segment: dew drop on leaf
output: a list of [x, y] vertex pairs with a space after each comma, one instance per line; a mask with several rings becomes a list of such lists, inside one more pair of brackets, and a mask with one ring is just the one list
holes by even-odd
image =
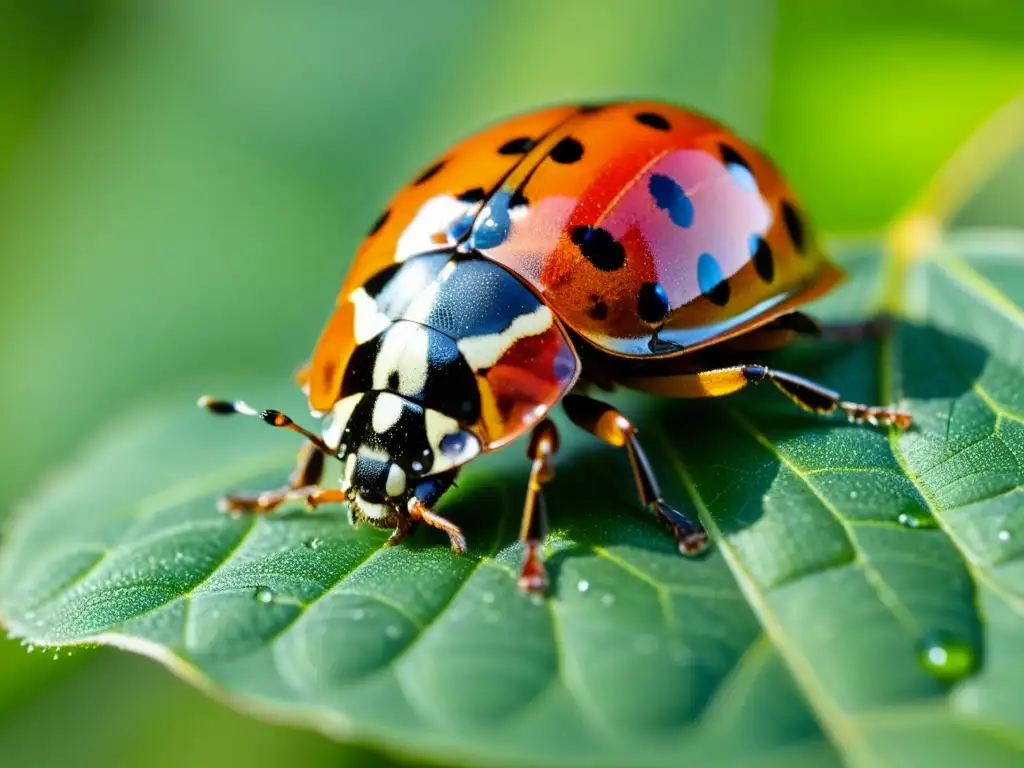
[[586, 579], [582, 579], [578, 582], [577, 587], [579, 592], [584, 593], [588, 591], [589, 587], [589, 581], [585, 580]]
[[322, 544], [322, 539], [315, 537], [307, 542], [307, 547], [313, 550], [316, 550], [320, 548]]
[[925, 634], [917, 648], [918, 661], [925, 670], [938, 679], [948, 681], [958, 680], [973, 672], [976, 662], [976, 652], [968, 641], [954, 634], [944, 630], [934, 630]]
[[936, 527], [936, 522], [930, 513], [925, 509], [918, 507], [913, 507], [900, 513], [897, 519], [900, 525], [913, 529], [932, 528]]
[[401, 629], [396, 625], [388, 625], [385, 630], [386, 635], [390, 638], [397, 639], [401, 634]]
[[856, 499], [858, 494], [856, 490], [852, 490], [849, 494], [849, 497], [852, 501], [852, 499]]
[[610, 593], [607, 593], [601, 596], [601, 602], [605, 607], [609, 607], [614, 604], [616, 599], [614, 595]]
[[1008, 541], [1012, 538], [1012, 534], [1007, 530], [1000, 530], [997, 535], [998, 539], [1004, 542]]
[[492, 604], [495, 600], [495, 595], [490, 592], [484, 592], [482, 596], [483, 603]]
[[269, 603], [273, 601], [274, 596], [271, 590], [265, 587], [260, 587], [255, 590], [255, 595], [256, 600], [262, 603]]

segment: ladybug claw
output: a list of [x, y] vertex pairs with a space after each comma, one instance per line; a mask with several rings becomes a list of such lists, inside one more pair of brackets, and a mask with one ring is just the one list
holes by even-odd
[[653, 505], [657, 516], [672, 527], [680, 554], [690, 557], [697, 556], [706, 550], [710, 542], [706, 531], [699, 523], [692, 520], [668, 505], [660, 499], [655, 501]]

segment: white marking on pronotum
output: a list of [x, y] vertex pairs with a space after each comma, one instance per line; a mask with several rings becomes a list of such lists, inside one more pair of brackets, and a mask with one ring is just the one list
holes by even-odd
[[403, 318], [420, 324], [427, 325], [427, 321], [435, 306], [441, 284], [441, 280], [435, 280], [426, 286], [416, 299], [414, 299], [403, 314]]
[[389, 390], [388, 381], [392, 373], [398, 373], [398, 394], [409, 396], [417, 394], [425, 387], [428, 374], [429, 335], [424, 327], [415, 323], [399, 321], [395, 323], [383, 338], [373, 367], [373, 389], [378, 390]]
[[340, 445], [341, 439], [348, 422], [354, 409], [363, 396], [362, 394], [355, 394], [338, 401], [323, 422], [322, 435], [326, 444], [331, 447], [337, 449]]
[[457, 262], [453, 260], [447, 262], [438, 275], [438, 280], [442, 282], [446, 281], [455, 273], [457, 266]]
[[519, 339], [538, 335], [550, 328], [553, 322], [553, 314], [548, 306], [541, 304], [534, 312], [517, 316], [505, 330], [495, 334], [468, 337], [458, 341], [458, 348], [472, 369], [479, 370], [493, 366], [510, 347]]
[[[455, 243], [448, 233], [448, 226], [464, 217], [471, 206], [449, 195], [441, 195], [424, 202], [412, 220], [404, 229], [396, 244], [394, 261], [402, 262], [412, 256]], [[444, 241], [438, 242], [435, 238], [439, 235], [444, 235]]]
[[391, 324], [391, 320], [378, 309], [375, 299], [368, 294], [361, 286], [350, 294], [349, 299], [354, 307], [354, 327], [353, 332], [356, 342], [360, 344], [372, 339]]
[[388, 475], [386, 481], [385, 490], [389, 497], [397, 497], [404, 493], [406, 486], [406, 473], [396, 464], [392, 464], [389, 469]]
[[402, 398], [388, 392], [380, 392], [377, 396], [373, 409], [371, 423], [374, 430], [379, 434], [385, 433], [398, 422], [402, 414], [404, 402]]

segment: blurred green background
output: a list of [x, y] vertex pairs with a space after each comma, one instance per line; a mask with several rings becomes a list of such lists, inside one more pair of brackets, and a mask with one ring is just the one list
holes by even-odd
[[[394, 189], [433, 154], [486, 123], [545, 103], [643, 96], [689, 104], [720, 118], [766, 148], [789, 175], [820, 227], [831, 232], [875, 231], [906, 205], [975, 126], [1024, 87], [1024, 4], [1018, 0], [716, 0], [521, 0], [511, 3], [476, 0], [168, 0], [153, 2], [0, 0], [0, 404], [6, 440], [0, 483], [0, 515], [72, 456], [85, 438], [121, 407], [173, 383], [226, 371], [288, 376], [308, 352], [333, 300], [353, 248]], [[251, 721], [209, 700], [150, 662], [112, 651], [31, 654], [11, 640], [0, 643], [0, 752], [5, 765], [366, 765], [375, 757], [310, 734]], [[1019, 156], [963, 214], [970, 224], [1024, 224], [1024, 157]]]

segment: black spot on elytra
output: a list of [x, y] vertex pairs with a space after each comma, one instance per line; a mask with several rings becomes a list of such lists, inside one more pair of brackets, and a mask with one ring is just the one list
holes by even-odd
[[721, 155], [724, 163], [727, 165], [734, 164], [739, 165], [750, 171], [750, 166], [744, 159], [735, 149], [728, 145], [724, 144], [719, 145]]
[[467, 190], [458, 196], [458, 199], [462, 202], [470, 204], [480, 202], [485, 199], [486, 193], [484, 189], [480, 187], [476, 187]]
[[608, 316], [609, 311], [606, 303], [597, 296], [593, 295], [590, 298], [591, 303], [586, 312], [588, 317], [596, 321], [604, 321]]
[[619, 269], [625, 264], [626, 256], [625, 248], [605, 229], [582, 225], [574, 228], [571, 233], [571, 241], [578, 245], [583, 256], [596, 268], [603, 271], [614, 271]]
[[670, 220], [679, 227], [686, 228], [693, 224], [694, 206], [682, 188], [675, 180], [668, 176], [660, 174], [653, 174], [650, 178], [648, 184], [649, 191], [657, 206], [668, 213]]
[[529, 137], [518, 137], [507, 142], [498, 149], [498, 152], [503, 155], [511, 155], [524, 154], [530, 150], [534, 145], [534, 141]]
[[369, 231], [367, 236], [373, 236], [384, 226], [390, 215], [390, 210], [388, 209], [383, 212], [374, 223]]
[[571, 137], [565, 137], [559, 141], [551, 151], [550, 154], [551, 159], [560, 164], [569, 164], [577, 162], [583, 155], [583, 146], [579, 141]]
[[783, 201], [781, 205], [781, 210], [785, 226], [790, 237], [797, 251], [802, 254], [805, 248], [805, 233], [803, 220], [793, 205], [787, 201]]
[[446, 162], [445, 160], [442, 160], [425, 170], [413, 183], [415, 185], [423, 184], [434, 176], [442, 169]]
[[526, 207], [530, 204], [528, 200], [521, 190], [518, 190], [513, 193], [509, 200], [508, 205], [511, 210], [519, 207]]
[[657, 130], [666, 131], [671, 128], [670, 122], [663, 116], [657, 113], [651, 112], [642, 112], [635, 115], [635, 119], [642, 124]]
[[723, 306], [728, 303], [730, 295], [730, 288], [727, 280], [723, 280], [705, 294], [709, 301], [718, 306]]
[[652, 324], [660, 323], [669, 315], [670, 305], [666, 291], [661, 284], [653, 282], [647, 282], [642, 285], [638, 294], [637, 306], [640, 317], [646, 322]]
[[750, 241], [751, 247], [751, 256], [757, 273], [765, 283], [770, 283], [774, 278], [774, 258], [770, 246], [764, 238], [753, 234]]

